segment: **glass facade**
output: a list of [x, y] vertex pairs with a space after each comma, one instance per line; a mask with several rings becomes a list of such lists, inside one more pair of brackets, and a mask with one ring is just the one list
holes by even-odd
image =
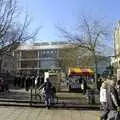
[[57, 60], [40, 60], [40, 68], [45, 69], [52, 69], [57, 67]]
[[32, 61], [28, 60], [26, 61], [21, 61], [21, 68], [37, 68], [37, 65], [38, 61]]
[[44, 49], [40, 50], [35, 50], [33, 51], [29, 50], [23, 51], [19, 51], [18, 68], [20, 68], [21, 70], [23, 69], [27, 69], [25, 70], [30, 69], [38, 69], [36, 70], [43, 69], [55, 69], [53, 68], [57, 69], [58, 66], [59, 68], [58, 61], [58, 50], [56, 49]]
[[48, 49], [46, 50], [41, 50], [40, 53], [40, 62], [39, 67], [42, 69], [50, 69], [55, 68], [59, 65], [57, 65], [57, 60], [56, 59], [58, 55], [58, 53], [57, 49]]
[[55, 49], [49, 49], [45, 50], [41, 50], [40, 53], [40, 58], [56, 58], [58, 54], [58, 51]]
[[38, 57], [37, 51], [21, 51], [21, 59], [33, 59]]

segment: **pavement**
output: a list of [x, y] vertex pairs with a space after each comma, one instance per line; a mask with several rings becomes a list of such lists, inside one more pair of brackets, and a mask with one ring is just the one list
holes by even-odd
[[25, 107], [0, 107], [0, 120], [62, 120], [60, 119], [65, 120], [99, 120], [100, 111], [99, 113], [99, 111], [87, 110], [79, 110], [63, 109], [48, 109], [50, 110], [46, 109], [37, 108]]

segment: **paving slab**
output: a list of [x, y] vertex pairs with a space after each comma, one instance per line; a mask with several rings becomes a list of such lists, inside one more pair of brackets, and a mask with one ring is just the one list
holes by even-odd
[[38, 108], [33, 108], [27, 107], [29, 108], [21, 107], [0, 107], [0, 120], [99, 120], [99, 116], [100, 112], [99, 111], [79, 110], [62, 109], [49, 109], [49, 110], [45, 108], [44, 109]]

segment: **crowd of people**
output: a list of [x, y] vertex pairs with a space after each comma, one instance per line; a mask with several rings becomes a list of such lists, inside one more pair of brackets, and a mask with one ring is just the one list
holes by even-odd
[[101, 120], [120, 120], [120, 112], [119, 114], [120, 110], [120, 80], [117, 81], [115, 78], [109, 77], [105, 79], [102, 83], [100, 89], [100, 100], [102, 107], [102, 113], [100, 119]]
[[22, 75], [17, 75], [14, 80], [14, 86], [22, 88], [24, 88], [28, 91], [30, 87], [40, 86], [40, 85], [44, 83], [44, 77], [36, 75], [26, 75], [28, 76]]
[[51, 83], [50, 78], [47, 78], [45, 83], [44, 81], [44, 77], [32, 75], [31, 76], [29, 75], [30, 76], [25, 76], [17, 75], [15, 78], [14, 82], [14, 86], [21, 88], [24, 88], [28, 91], [30, 87], [36, 88], [40, 89], [39, 90], [44, 88], [44, 96], [45, 100], [44, 98], [47, 109], [48, 108], [49, 108], [52, 102], [51, 102], [51, 98], [53, 98], [52, 100], [53, 102], [53, 100], [55, 96], [56, 90], [55, 86], [53, 86], [52, 81]]

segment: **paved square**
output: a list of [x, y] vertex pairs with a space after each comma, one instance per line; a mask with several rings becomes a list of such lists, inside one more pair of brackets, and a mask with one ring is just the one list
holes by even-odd
[[23, 107], [2, 107], [1, 105], [0, 110], [0, 120], [99, 120], [99, 111], [90, 111], [76, 110], [55, 109], [51, 109], [49, 110], [45, 108], [41, 109], [42, 108], [33, 108], [25, 107], [27, 108]]

